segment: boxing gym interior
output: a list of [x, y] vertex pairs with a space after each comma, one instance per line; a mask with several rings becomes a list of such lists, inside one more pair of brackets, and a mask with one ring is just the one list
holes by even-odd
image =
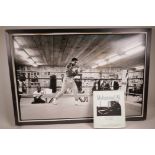
[[[143, 107], [144, 82], [145, 50], [146, 43], [144, 34], [104, 34], [100, 35], [96, 34], [75, 34], [69, 35], [65, 34], [55, 35], [25, 35], [19, 34], [21, 35], [15, 35], [13, 39], [14, 45], [14, 60], [16, 78], [16, 82], [18, 94], [18, 102], [20, 106], [21, 116], [22, 120], [39, 119], [45, 119], [78, 118], [86, 118], [93, 117], [93, 91], [118, 90], [125, 90], [125, 96], [126, 116], [135, 115], [140, 115]], [[78, 89], [78, 94], [80, 98], [80, 103], [76, 106], [74, 103], [74, 97], [70, 88], [57, 100], [58, 104], [56, 106], [50, 102], [51, 98], [59, 91], [61, 90], [63, 79], [65, 75], [65, 67], [70, 62], [73, 57], [77, 58], [81, 71], [74, 79]], [[34, 101], [34, 92], [37, 91], [38, 85], [43, 93], [44, 93], [41, 98], [43, 102], [38, 103]], [[17, 84], [19, 80], [21, 84]]]

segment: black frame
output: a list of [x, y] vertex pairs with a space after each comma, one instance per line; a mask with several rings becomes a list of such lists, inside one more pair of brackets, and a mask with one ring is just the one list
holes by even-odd
[[125, 119], [128, 121], [135, 121], [144, 120], [146, 119], [147, 109], [148, 90], [149, 76], [149, 70], [150, 56], [150, 52], [151, 32], [151, 28], [126, 28], [128, 27], [120, 28], [80, 28], [76, 27], [74, 28], [50, 29], [35, 29], [15, 30], [6, 30], [6, 36], [8, 55], [8, 59], [10, 75], [11, 83], [12, 94], [12, 98], [13, 102], [14, 110], [15, 121], [16, 125], [21, 125], [48, 124], [73, 123], [78, 123], [93, 122], [93, 118], [91, 118], [83, 120], [64, 120], [66, 121], [60, 120], [56, 121], [52, 121], [52, 119], [49, 119], [41, 121], [37, 121], [37, 120], [32, 122], [30, 121], [24, 122], [20, 120], [20, 108], [18, 103], [17, 105], [17, 93], [15, 83], [15, 78], [14, 71], [12, 54], [13, 50], [12, 39], [12, 35], [17, 34], [21, 34], [19, 33], [26, 34], [31, 33], [35, 34], [40, 33], [69, 33], [67, 34], [76, 33], [105, 33], [110, 32], [111, 34], [116, 33], [124, 33], [122, 32], [131, 33], [146, 33], [147, 35], [147, 47], [145, 55], [145, 72], [144, 83], [145, 87], [144, 92], [144, 103], [143, 114], [142, 116], [138, 116], [128, 117]]

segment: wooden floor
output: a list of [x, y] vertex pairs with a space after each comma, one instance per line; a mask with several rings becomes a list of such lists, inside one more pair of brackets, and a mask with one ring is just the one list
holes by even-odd
[[[88, 96], [88, 101], [90, 102], [79, 102], [79, 104], [77, 105], [75, 105], [75, 101], [73, 96], [69, 95], [65, 95], [58, 99], [57, 102], [59, 104], [55, 105], [51, 103], [37, 104], [31, 104], [31, 103], [33, 100], [33, 98], [21, 98], [21, 114], [22, 120], [37, 119], [51, 119], [72, 118], [76, 118], [93, 117], [93, 109], [92, 96]], [[132, 97], [128, 97], [128, 99], [125, 104], [126, 108], [126, 115], [140, 115], [141, 113], [141, 105], [133, 102], [134, 98], [131, 96]]]

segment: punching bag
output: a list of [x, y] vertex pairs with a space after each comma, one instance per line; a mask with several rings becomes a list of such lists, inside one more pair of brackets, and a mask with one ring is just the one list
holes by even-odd
[[80, 80], [75, 80], [76, 86], [77, 84], [78, 91], [79, 93], [82, 92], [82, 81]]
[[56, 86], [56, 75], [52, 75], [51, 77], [50, 75], [50, 89], [52, 89], [52, 92], [55, 93], [56, 93], [57, 89], [56, 91], [57, 84]]

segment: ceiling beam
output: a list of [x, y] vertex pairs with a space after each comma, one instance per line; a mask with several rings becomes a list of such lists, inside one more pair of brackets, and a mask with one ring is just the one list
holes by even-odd
[[75, 35], [75, 38], [73, 38], [74, 40], [75, 41], [73, 46], [69, 54], [68, 55], [68, 56], [65, 61], [65, 65], [67, 63], [73, 58], [74, 54], [75, 51], [77, 47], [80, 43], [82, 39], [82, 36], [80, 35]]

